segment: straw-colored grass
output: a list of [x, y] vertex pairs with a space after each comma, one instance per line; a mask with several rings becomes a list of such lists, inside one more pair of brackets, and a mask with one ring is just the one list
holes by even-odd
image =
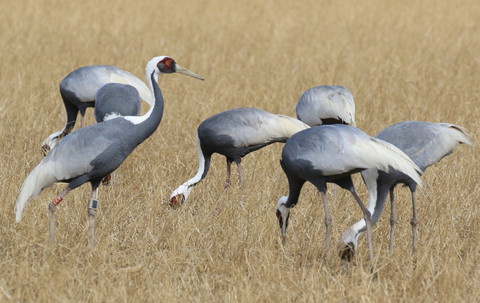
[[[388, 215], [384, 215], [374, 230], [377, 275], [370, 274], [365, 238], [361, 239], [358, 254], [348, 269], [343, 268], [333, 246], [327, 258], [324, 249], [323, 207], [312, 185], [305, 186], [300, 202], [292, 211], [285, 248], [280, 245], [275, 209], [278, 198], [287, 193], [287, 181], [278, 162], [282, 145], [274, 144], [244, 158], [246, 181], [243, 189], [234, 186], [224, 194], [225, 159], [215, 155], [208, 177], [194, 189], [187, 204], [174, 211], [166, 203], [172, 190], [196, 173], [195, 129], [203, 119], [229, 108], [250, 106], [294, 117], [297, 98], [309, 87], [324, 84], [344, 85], [354, 94], [357, 107], [357, 126], [372, 135], [400, 120], [421, 120], [460, 124], [469, 130], [474, 143], [479, 142], [480, 110], [480, 7], [477, 1], [182, 1], [116, 1], [0, 0], [0, 133], [1, 141], [0, 190], [0, 302], [35, 302], [475, 302], [480, 296], [480, 198], [478, 145], [463, 146], [426, 172], [418, 197], [419, 245], [417, 255], [411, 255], [410, 201], [407, 189], [397, 188], [399, 216], [394, 254], [388, 255]], [[143, 79], [146, 61], [157, 55], [171, 55], [178, 63], [205, 77], [204, 83], [181, 75], [164, 75], [159, 80], [166, 102], [164, 118], [155, 134], [136, 149], [115, 173], [112, 186], [100, 188], [96, 230], [97, 245], [92, 252], [88, 247], [86, 212], [91, 187], [85, 185], [70, 193], [56, 211], [56, 244], [48, 246], [48, 203], [65, 186], [60, 184], [47, 189], [25, 208], [23, 220], [17, 224], [14, 219], [14, 203], [24, 178], [42, 158], [40, 144], [49, 134], [63, 127], [65, 113], [57, 86], [66, 74], [82, 65], [109, 64], [130, 71]], [[337, 189], [337, 196], [329, 195], [333, 218], [333, 243], [339, 240], [343, 231], [362, 216], [350, 195]], [[355, 179], [362, 200], [368, 197], [358, 175]], [[220, 216], [213, 216], [218, 199], [225, 202]], [[93, 123], [92, 110], [87, 111], [88, 123]], [[243, 206], [239, 204], [242, 194], [247, 195]]]

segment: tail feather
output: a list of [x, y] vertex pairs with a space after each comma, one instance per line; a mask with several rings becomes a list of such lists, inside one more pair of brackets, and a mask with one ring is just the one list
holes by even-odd
[[53, 184], [57, 181], [49, 171], [49, 170], [45, 168], [49, 165], [42, 161], [31, 172], [28, 176], [23, 183], [16, 201], [15, 209], [16, 215], [16, 221], [20, 222], [23, 210], [31, 197], [37, 197], [41, 192], [45, 188]]
[[[370, 139], [377, 144], [381, 145], [388, 154], [386, 157], [388, 160], [386, 164], [403, 173], [407, 175], [411, 178], [420, 186], [422, 186], [421, 174], [424, 172], [410, 159], [411, 158], [394, 145], [382, 140], [375, 138]], [[378, 169], [383, 171], [388, 172], [388, 167], [377, 167]]]

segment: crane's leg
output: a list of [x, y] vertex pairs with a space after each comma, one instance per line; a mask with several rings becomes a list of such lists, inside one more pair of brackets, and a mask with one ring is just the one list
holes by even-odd
[[50, 243], [54, 243], [54, 231], [55, 227], [54, 218], [54, 213], [56, 209], [56, 206], [62, 201], [65, 196], [71, 189], [67, 186], [60, 194], [56, 196], [54, 200], [50, 203], [48, 207], [49, 211], [50, 224], [49, 233], [49, 239]]
[[74, 104], [64, 98], [63, 94], [62, 93], [62, 98], [63, 98], [67, 116], [66, 124], [63, 131], [62, 132], [59, 136], [59, 139], [63, 138], [71, 132], [75, 125], [76, 120], [79, 110]]
[[231, 168], [232, 160], [231, 162], [228, 158], [226, 161], [227, 161], [226, 166], [227, 164], [227, 175], [225, 183], [224, 188], [225, 189], [231, 186], [230, 177], [231, 179]]
[[337, 193], [337, 185], [335, 184], [331, 184], [333, 185], [332, 188], [333, 188], [331, 192], [334, 197], [336, 197]]
[[95, 244], [94, 235], [94, 226], [96, 213], [98, 205], [97, 194], [98, 196], [98, 187], [100, 182], [97, 182], [93, 183], [92, 181], [92, 191], [91, 198], [89, 203], [88, 212], [89, 236], [89, 244], [90, 248], [93, 248]]
[[239, 177], [239, 186], [242, 187], [243, 187], [243, 170], [240, 162], [235, 163], [237, 164], [237, 170]]
[[369, 258], [371, 262], [373, 269], [374, 263], [374, 258], [372, 241], [371, 226], [371, 215], [369, 211], [365, 206], [353, 188], [350, 191], [354, 197], [361, 209], [364, 215], [364, 219], [366, 223], [367, 231], [367, 240], [369, 252]]
[[394, 200], [394, 188], [393, 186], [390, 190], [390, 204], [391, 208], [390, 219], [390, 232], [389, 247], [389, 251], [392, 252], [393, 251], [394, 243], [394, 235], [396, 219], [395, 209]]
[[326, 256], [329, 256], [330, 243], [331, 231], [332, 218], [331, 215], [328, 205], [328, 203], [325, 192], [321, 192], [321, 195], [323, 203], [324, 209], [325, 217], [324, 221], [326, 229], [326, 235], [325, 233], [326, 240], [325, 244]]
[[243, 184], [244, 184], [243, 175], [243, 170], [240, 162], [236, 162], [237, 166], [237, 170], [239, 177], [239, 186], [242, 193], [241, 194], [241, 195], [240, 203], [242, 207], [243, 209], [243, 205], [246, 199], [246, 196]]
[[85, 113], [81, 111], [80, 112], [80, 128], [83, 128], [84, 126], [84, 119]]
[[[231, 167], [232, 161], [227, 158], [226, 161], [227, 175], [226, 180], [224, 186], [224, 193], [231, 185]], [[215, 215], [218, 216], [220, 214], [222, 206], [222, 198], [220, 198], [217, 202], [217, 206], [215, 211]]]
[[412, 252], [414, 253], [416, 252], [417, 244], [417, 240], [416, 236], [418, 220], [417, 216], [416, 207], [416, 193], [415, 191], [411, 191], [412, 199], [412, 207], [413, 213], [411, 221], [412, 229]]

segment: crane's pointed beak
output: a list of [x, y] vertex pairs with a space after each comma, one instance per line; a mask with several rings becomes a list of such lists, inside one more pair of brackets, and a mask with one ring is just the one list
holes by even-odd
[[190, 76], [197, 79], [202, 80], [204, 80], [204, 78], [197, 74], [177, 64], [176, 63], [175, 72]]

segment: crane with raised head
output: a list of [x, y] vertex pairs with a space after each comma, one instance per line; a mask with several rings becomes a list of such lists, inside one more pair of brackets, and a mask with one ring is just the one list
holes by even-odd
[[42, 190], [58, 182], [68, 183], [64, 190], [58, 194], [48, 206], [50, 221], [50, 242], [54, 241], [54, 215], [56, 208], [68, 192], [88, 182], [91, 184], [92, 189], [90, 202], [88, 207], [89, 227], [89, 246], [94, 247], [94, 226], [95, 216], [98, 204], [97, 195], [98, 187], [102, 179], [117, 169], [120, 165], [136, 147], [150, 136], [157, 129], [163, 116], [164, 102], [162, 94], [158, 84], [158, 78], [161, 74], [180, 73], [203, 80], [200, 76], [180, 66], [171, 57], [161, 56], [150, 60], [146, 67], [146, 74], [150, 84], [153, 103], [148, 112], [142, 116], [129, 116], [119, 117], [85, 127], [68, 135], [56, 145], [46, 157], [32, 170], [23, 183], [15, 205], [17, 223], [21, 220], [22, 213], [30, 198], [38, 196]]

